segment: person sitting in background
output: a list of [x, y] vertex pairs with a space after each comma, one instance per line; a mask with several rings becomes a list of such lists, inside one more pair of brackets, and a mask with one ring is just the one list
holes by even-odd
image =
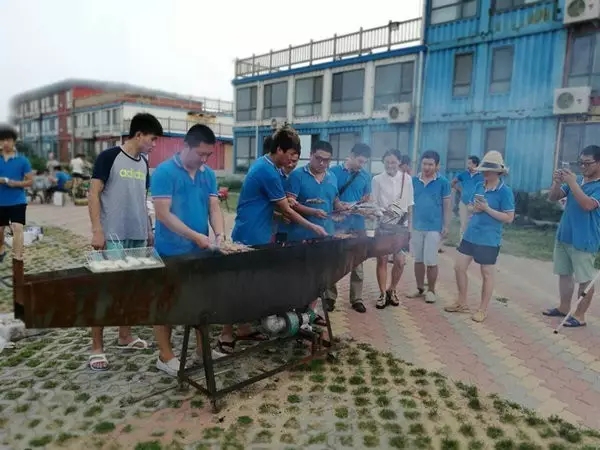
[[63, 167], [59, 165], [56, 170], [53, 174], [49, 176], [49, 180], [51, 184], [46, 190], [45, 193], [46, 202], [50, 201], [55, 192], [62, 192], [66, 194], [67, 190], [65, 186], [68, 181], [72, 179]]
[[36, 171], [36, 175], [34, 176], [33, 183], [31, 189], [31, 197], [32, 203], [38, 195], [41, 195], [41, 201], [45, 203], [47, 202], [46, 195], [46, 191], [50, 188], [52, 184], [50, 178], [49, 171], [47, 169]]

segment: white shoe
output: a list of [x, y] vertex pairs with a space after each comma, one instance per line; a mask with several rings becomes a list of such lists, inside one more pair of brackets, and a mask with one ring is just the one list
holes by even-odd
[[436, 293], [429, 291], [428, 290], [425, 296], [425, 302], [428, 303], [435, 303], [437, 299]]
[[[197, 352], [194, 352], [191, 358], [191, 364], [194, 365], [203, 365], [203, 363], [202, 354], [198, 354]], [[213, 361], [220, 358], [227, 356], [229, 356], [227, 354], [216, 351], [218, 350], [212, 349], [211, 353]]]
[[164, 362], [159, 358], [157, 359], [156, 366], [157, 369], [164, 372], [169, 375], [175, 377], [177, 376], [179, 369], [180, 363], [179, 359], [175, 357], [168, 361]]

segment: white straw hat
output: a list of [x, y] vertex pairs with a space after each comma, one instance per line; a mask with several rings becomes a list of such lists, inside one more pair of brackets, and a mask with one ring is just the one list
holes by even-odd
[[505, 166], [503, 158], [500, 152], [492, 150], [485, 154], [478, 167], [477, 166], [477, 171], [482, 172], [495, 172], [504, 174], [508, 173], [508, 168]]

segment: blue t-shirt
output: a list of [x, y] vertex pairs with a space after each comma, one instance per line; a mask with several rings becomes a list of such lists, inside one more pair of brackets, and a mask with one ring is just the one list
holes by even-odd
[[[361, 169], [354, 179], [346, 188], [340, 197], [340, 201], [348, 203], [359, 202], [363, 197], [371, 195], [371, 175], [365, 169]], [[335, 222], [335, 228], [339, 230], [350, 231], [355, 230], [359, 231], [365, 229], [365, 221], [364, 217], [357, 215], [352, 215], [339, 222]], [[335, 177], [337, 181], [338, 192], [348, 182], [353, 175], [353, 172], [346, 168], [344, 164], [340, 164], [331, 168], [330, 171]]]
[[[592, 253], [597, 253], [600, 249], [600, 207], [588, 212], [582, 208], [574, 197], [571, 190], [567, 184], [563, 184], [561, 188], [566, 195], [566, 202], [565, 209], [562, 215], [557, 232], [557, 240], [562, 243], [571, 245], [577, 250]], [[591, 181], [584, 183], [581, 176], [576, 180], [586, 195], [600, 202], [600, 180]]]
[[414, 194], [413, 219], [413, 228], [418, 231], [432, 231], [441, 232], [444, 224], [444, 215], [443, 206], [444, 200], [450, 197], [451, 192], [450, 183], [445, 177], [438, 175], [426, 185], [421, 178], [421, 173], [417, 177], [412, 177]]
[[[208, 236], [209, 230], [210, 197], [218, 197], [216, 177], [214, 171], [204, 164], [196, 173], [193, 180], [182, 164], [179, 155], [175, 155], [174, 157], [160, 164], [153, 173], [150, 182], [153, 199], [170, 198], [171, 204], [170, 211], [192, 230]], [[172, 231], [158, 219], [155, 230], [155, 248], [161, 256], [172, 256], [193, 253], [203, 251], [194, 242]]]
[[61, 171], [57, 171], [59, 172], [56, 172], [55, 177], [57, 180], [57, 188], [59, 189], [63, 189], [67, 181], [68, 181], [72, 178], [66, 173]]
[[456, 178], [460, 184], [462, 189], [461, 188], [460, 200], [463, 204], [467, 205], [473, 195], [476, 186], [484, 181], [482, 174], [479, 172], [472, 173], [467, 170], [458, 175]]
[[238, 202], [236, 218], [231, 240], [248, 245], [258, 245], [267, 244], [271, 241], [273, 226], [273, 218], [275, 203], [286, 198], [285, 197], [281, 173], [267, 155], [258, 159], [251, 167], [244, 181]]
[[[28, 159], [24, 156], [15, 153], [7, 161], [0, 155], [0, 178], [7, 178], [13, 181], [23, 181], [26, 175], [32, 173], [32, 168]], [[25, 204], [27, 203], [25, 189], [20, 187], [10, 187], [3, 182], [0, 186], [0, 206], [11, 206]]]
[[[300, 205], [312, 208], [323, 210], [329, 215], [333, 212], [335, 199], [338, 195], [337, 181], [334, 175], [328, 171], [320, 183], [310, 171], [308, 166], [296, 169], [290, 174], [286, 184], [286, 194], [296, 199]], [[290, 227], [288, 238], [291, 241], [297, 241], [319, 237], [314, 232], [294, 223]], [[324, 219], [313, 216], [309, 216], [305, 218], [310, 222], [324, 228], [329, 234], [333, 234], [334, 230], [333, 222], [330, 217]]]
[[[289, 234], [292, 224], [288, 223], [284, 221], [282, 216], [278, 215], [274, 215], [273, 228], [273, 234], [280, 233], [285, 234]], [[280, 172], [282, 179], [282, 183], [285, 189], [286, 184], [289, 177], [289, 175], [284, 172], [280, 170]]]
[[[503, 223], [494, 218], [485, 212], [474, 212], [470, 218], [463, 236], [465, 241], [478, 245], [497, 247], [501, 245], [503, 229]], [[484, 195], [485, 199], [490, 207], [496, 211], [505, 212], [511, 212], [515, 210], [515, 205], [514, 196], [511, 188], [506, 185], [502, 180], [494, 190], [486, 190], [483, 182], [477, 185], [467, 203], [474, 203], [474, 195]]]

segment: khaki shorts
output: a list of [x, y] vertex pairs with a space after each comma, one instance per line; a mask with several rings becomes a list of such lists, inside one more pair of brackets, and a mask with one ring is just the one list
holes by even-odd
[[594, 278], [597, 272], [594, 266], [595, 258], [596, 254], [576, 250], [573, 246], [556, 241], [553, 254], [554, 274], [561, 276], [573, 276], [576, 282], [580, 284], [589, 282]]
[[410, 249], [416, 263], [423, 263], [427, 266], [434, 266], [438, 265], [438, 252], [441, 240], [441, 235], [439, 232], [431, 231], [423, 231], [413, 230], [411, 234]]

